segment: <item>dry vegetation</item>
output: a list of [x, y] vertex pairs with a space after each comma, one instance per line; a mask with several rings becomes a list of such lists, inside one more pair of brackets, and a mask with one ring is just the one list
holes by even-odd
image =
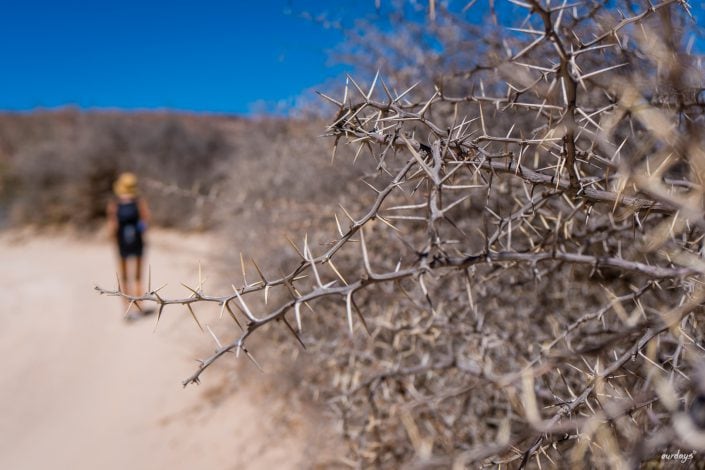
[[312, 196], [306, 177], [299, 177], [302, 159], [284, 158], [292, 147], [310, 149], [308, 162], [316, 165], [316, 173], [328, 171], [325, 164], [326, 143], [315, 137], [323, 124], [277, 118], [247, 119], [223, 116], [191, 115], [167, 113], [82, 112], [72, 109], [0, 116], [0, 223], [46, 225], [70, 223], [78, 227], [91, 229], [104, 220], [107, 198], [111, 197], [112, 184], [120, 172], [130, 170], [140, 174], [142, 191], [152, 207], [156, 223], [161, 226], [188, 229], [213, 228], [222, 218], [222, 211], [238, 210], [266, 200], [268, 205], [278, 205], [280, 200], [272, 192], [272, 188], [285, 187], [304, 198]]
[[137, 171], [143, 178], [142, 188], [155, 210], [156, 222], [162, 225], [192, 228], [209, 225], [212, 221], [207, 214], [197, 212], [203, 199], [208, 199], [208, 192], [217, 190], [224, 179], [222, 171], [231, 151], [227, 135], [218, 126], [225, 118], [205, 119], [193, 116], [162, 114], [133, 114], [102, 112], [83, 113], [69, 109], [63, 111], [26, 114], [7, 114], [0, 116], [0, 161], [4, 164], [1, 170], [0, 203], [4, 208], [6, 223], [46, 225], [61, 223], [72, 223], [79, 227], [94, 227], [96, 222], [104, 218], [105, 205], [111, 193], [112, 183], [121, 171]]
[[[703, 319], [705, 140], [703, 133], [703, 73], [701, 59], [686, 46], [694, 26], [685, 2], [552, 3], [530, 0], [487, 11], [484, 24], [466, 21], [470, 12], [450, 12], [434, 1], [422, 12], [403, 7], [380, 29], [361, 24], [365, 33], [351, 43], [349, 54], [384, 58], [380, 75], [364, 85], [348, 78], [345, 88], [328, 99], [337, 111], [327, 128], [337, 164], [331, 167], [320, 166], [321, 145], [300, 137], [312, 124], [264, 135], [262, 158], [251, 157], [246, 170], [257, 176], [242, 182], [233, 221], [254, 235], [252, 252], [266, 257], [263, 262], [242, 261], [242, 282], [231, 292], [218, 296], [195, 284], [185, 298], [167, 300], [151, 289], [141, 299], [157, 302], [161, 310], [176, 303], [196, 318], [195, 304], [213, 302], [243, 330], [215, 338], [216, 350], [185, 383], [198, 382], [208, 366], [229, 353], [254, 359], [250, 338], [262, 328], [279, 339], [258, 342], [254, 354], [285, 337], [293, 347], [307, 345], [294, 374], [299, 388], [327, 400], [335, 411], [350, 447], [348, 462], [359, 467], [473, 467], [482, 466], [592, 468], [662, 465], [661, 454], [681, 451], [700, 461], [705, 450], [705, 368]], [[276, 247], [277, 234], [284, 231], [305, 232], [288, 252]], [[269, 368], [291, 362], [266, 353]], [[301, 204], [287, 194], [302, 194]]]

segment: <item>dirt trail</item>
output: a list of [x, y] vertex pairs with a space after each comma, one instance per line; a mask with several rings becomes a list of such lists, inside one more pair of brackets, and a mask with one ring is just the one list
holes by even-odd
[[[183, 311], [166, 311], [155, 333], [154, 317], [127, 324], [122, 318], [121, 304], [116, 298], [97, 295], [92, 286], [115, 286], [115, 260], [106, 240], [78, 240], [67, 235], [26, 238], [13, 233], [0, 235], [0, 286], [3, 292], [0, 307], [0, 359], [2, 366], [0, 393], [0, 469], [213, 469], [306, 468], [305, 441], [311, 439], [305, 424], [291, 418], [282, 418], [284, 406], [274, 405], [256, 383], [236, 384], [238, 371], [214, 371], [204, 378], [204, 385], [182, 388], [180, 381], [196, 368], [195, 358], [212, 345]], [[188, 236], [159, 232], [151, 234], [150, 259], [155, 285], [170, 283], [165, 292], [182, 295], [181, 281], [195, 281], [197, 261], [213, 241], [205, 236]]]

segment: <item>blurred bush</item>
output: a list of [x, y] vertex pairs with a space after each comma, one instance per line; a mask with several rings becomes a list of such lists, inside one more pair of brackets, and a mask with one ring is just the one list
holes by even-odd
[[[320, 145], [291, 132], [291, 123], [265, 136], [268, 152], [258, 157], [248, 148], [247, 175], [231, 217], [233, 245], [257, 259], [258, 266], [234, 252], [225, 258], [237, 289], [216, 297], [197, 288], [188, 300], [165, 300], [148, 293], [144, 298], [163, 304], [213, 302], [227, 308], [243, 329], [233, 328], [185, 383], [197, 382], [206, 368], [230, 352], [257, 359], [291, 379], [291, 388], [329, 401], [348, 444], [351, 467], [398, 468], [633, 468], [675, 449], [705, 450], [705, 434], [697, 411], [705, 392], [702, 320], [705, 266], [702, 261], [704, 189], [702, 58], [688, 50], [686, 37], [697, 32], [684, 2], [592, 2], [573, 4], [533, 0], [497, 7], [470, 1], [467, 9], [442, 2], [399, 2], [389, 20], [378, 25], [362, 22], [347, 51], [369, 81], [347, 79], [337, 93], [330, 93], [338, 113], [324, 130], [338, 148], [339, 161], [332, 169]], [[254, 332], [274, 336], [287, 354], [269, 354]], [[297, 235], [291, 247], [280, 244], [286, 231]], [[304, 124], [301, 136], [319, 124]]]
[[[234, 232], [245, 237], [257, 236], [256, 227], [274, 229], [287, 220], [294, 221], [323, 201], [334, 208], [345, 191], [355, 191], [357, 179], [370, 169], [369, 164], [352, 167], [331, 164], [329, 142], [319, 136], [325, 131], [325, 121], [315, 116], [293, 118], [261, 117], [249, 119], [225, 116], [166, 113], [84, 112], [76, 109], [0, 114], [0, 219], [4, 225], [38, 225], [71, 224], [81, 228], [93, 228], [104, 219], [106, 203], [112, 196], [112, 183], [120, 172], [133, 171], [140, 177], [140, 189], [151, 205], [155, 223], [162, 226], [190, 229], [205, 229], [219, 226], [227, 230], [248, 227]], [[340, 158], [350, 158], [348, 148], [340, 149]]]
[[[4, 209], [5, 223], [42, 225], [70, 223], [80, 228], [92, 227], [103, 218], [107, 200], [112, 196], [112, 183], [121, 171], [134, 171], [140, 176], [141, 189], [153, 209], [155, 222], [160, 225], [187, 228], [203, 227], [212, 223], [207, 214], [197, 212], [199, 197], [224, 179], [219, 170], [232, 155], [232, 149], [224, 132], [217, 126], [227, 118], [164, 114], [134, 114], [111, 112], [81, 112], [71, 109], [52, 112], [0, 115], [0, 146], [2, 183], [0, 190], [0, 200]], [[180, 188], [176, 192], [167, 188]]]

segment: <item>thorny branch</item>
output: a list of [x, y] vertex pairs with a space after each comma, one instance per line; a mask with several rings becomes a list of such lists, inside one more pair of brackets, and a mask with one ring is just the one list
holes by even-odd
[[[372, 34], [365, 50], [379, 46], [401, 72], [386, 77], [378, 71], [367, 88], [348, 76], [341, 97], [321, 96], [336, 108], [326, 136], [344, 143], [371, 159], [377, 172], [371, 203], [349, 202], [358, 218], [343, 208], [334, 216], [339, 233], [318, 256], [306, 235], [302, 246], [291, 243], [300, 260], [286, 275], [270, 278], [252, 261], [259, 278], [224, 295], [207, 295], [200, 284], [185, 298], [167, 299], [152, 289], [136, 298], [117, 290], [96, 288], [102, 293], [159, 305], [158, 321], [166, 306], [183, 305], [198, 323], [192, 304], [215, 302], [243, 329], [231, 342], [216, 340], [217, 348], [183, 384], [196, 383], [208, 367], [228, 352], [252, 356], [245, 343], [258, 328], [281, 321], [297, 345], [304, 345], [303, 315], [317, 318], [308, 328], [323, 333], [337, 316], [301, 311], [318, 303], [342, 311], [355, 348], [343, 348], [335, 337], [312, 347], [327, 361], [325, 372], [311, 372], [318, 387], [333, 376], [337, 393], [327, 393], [331, 404], [338, 412], [353, 457], [364, 464], [392, 467], [401, 463], [450, 465], [537, 464], [619, 467], [656, 456], [659, 448], [645, 436], [659, 434], [658, 446], [689, 444], [705, 451], [705, 424], [691, 418], [700, 440], [685, 435], [676, 423], [705, 393], [702, 320], [705, 220], [703, 216], [703, 107], [696, 96], [685, 106], [668, 106], [689, 92], [704, 89], [698, 59], [661, 31], [687, 32], [689, 4], [677, 0], [612, 7], [607, 1], [582, 4], [510, 0], [510, 29], [497, 41], [486, 39], [462, 21], [462, 14], [437, 7], [425, 28], [444, 48], [428, 52], [428, 60], [439, 60], [440, 55], [474, 73], [448, 72], [440, 78], [411, 80], [400, 67], [412, 54], [385, 31]], [[264, 312], [251, 307], [255, 295], [264, 296]], [[368, 333], [366, 340], [353, 334], [358, 321]], [[467, 58], [471, 44], [483, 57]], [[501, 11], [492, 10], [493, 24], [502, 21]], [[269, 306], [273, 289], [282, 294]], [[338, 216], [350, 220], [344, 230]]]

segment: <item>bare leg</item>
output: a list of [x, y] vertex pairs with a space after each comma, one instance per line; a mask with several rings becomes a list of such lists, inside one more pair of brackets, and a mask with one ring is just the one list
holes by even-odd
[[[127, 260], [123, 257], [119, 257], [119, 277], [121, 285], [121, 290], [126, 294], [130, 295], [130, 287], [128, 279], [127, 266]], [[126, 310], [129, 305], [129, 300], [124, 297], [124, 306]]]
[[135, 259], [135, 278], [133, 296], [139, 296], [143, 294], [142, 287], [141, 277], [142, 265], [142, 257], [138, 255]]

